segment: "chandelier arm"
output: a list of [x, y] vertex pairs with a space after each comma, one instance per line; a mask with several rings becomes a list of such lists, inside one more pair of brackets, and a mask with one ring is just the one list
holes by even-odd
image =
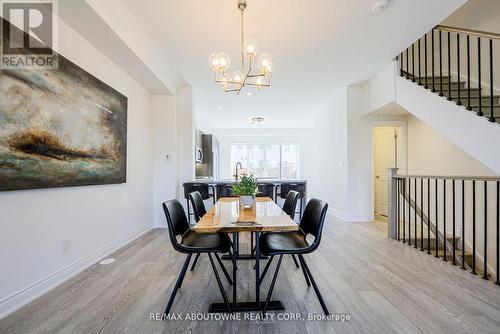
[[244, 26], [243, 20], [244, 18], [244, 8], [241, 8], [241, 71], [244, 71], [244, 54], [243, 50], [244, 40], [244, 30], [243, 32]]

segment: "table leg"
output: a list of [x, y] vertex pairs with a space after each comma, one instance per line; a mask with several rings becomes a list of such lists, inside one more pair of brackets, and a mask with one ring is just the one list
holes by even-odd
[[256, 305], [259, 310], [260, 308], [260, 270], [259, 266], [260, 258], [260, 242], [259, 238], [260, 232], [256, 230], [255, 235], [255, 265], [256, 289], [255, 293], [256, 299]]
[[232, 245], [233, 249], [232, 255], [233, 275], [233, 307], [236, 306], [237, 298], [237, 285], [236, 274], [236, 245], [235, 243], [237, 232], [233, 233], [233, 241]]

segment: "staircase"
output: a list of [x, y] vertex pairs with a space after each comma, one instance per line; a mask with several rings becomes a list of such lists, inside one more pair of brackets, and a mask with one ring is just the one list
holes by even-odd
[[450, 263], [481, 277], [486, 280], [492, 280], [500, 286], [500, 177], [486, 176], [441, 176], [399, 175], [394, 168], [390, 173], [389, 199], [389, 226], [390, 236], [407, 245]]
[[[458, 28], [442, 26], [436, 26], [433, 30], [418, 40], [399, 55], [400, 75], [420, 86], [482, 117], [486, 117], [491, 122], [500, 123], [500, 94], [495, 89], [495, 83], [500, 83], [500, 77], [495, 78], [500, 72], [495, 70], [495, 59], [493, 54], [494, 44], [500, 42], [500, 34], [476, 31]], [[474, 60], [470, 55], [474, 54]]]

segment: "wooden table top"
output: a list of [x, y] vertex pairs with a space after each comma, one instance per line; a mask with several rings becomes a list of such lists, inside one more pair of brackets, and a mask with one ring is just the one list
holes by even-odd
[[239, 232], [262, 231], [291, 231], [298, 230], [298, 226], [270, 197], [260, 197], [256, 198], [256, 203], [252, 209], [243, 209], [237, 197], [228, 197], [226, 198], [221, 198], [200, 220], [192, 229], [196, 232], [202, 233], [225, 232]]

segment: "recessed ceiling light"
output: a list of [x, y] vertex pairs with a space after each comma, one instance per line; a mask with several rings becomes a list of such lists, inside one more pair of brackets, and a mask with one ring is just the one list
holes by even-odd
[[219, 105], [218, 110], [222, 110], [222, 106], [220, 106]]
[[251, 92], [247, 92], [247, 95], [250, 96], [253, 94]]
[[372, 11], [375, 13], [378, 13], [390, 7], [392, 1], [388, 0], [381, 0], [376, 2], [375, 2], [372, 7]]
[[264, 118], [262, 117], [252, 117], [251, 120], [252, 124], [256, 124], [260, 123], [264, 121]]

